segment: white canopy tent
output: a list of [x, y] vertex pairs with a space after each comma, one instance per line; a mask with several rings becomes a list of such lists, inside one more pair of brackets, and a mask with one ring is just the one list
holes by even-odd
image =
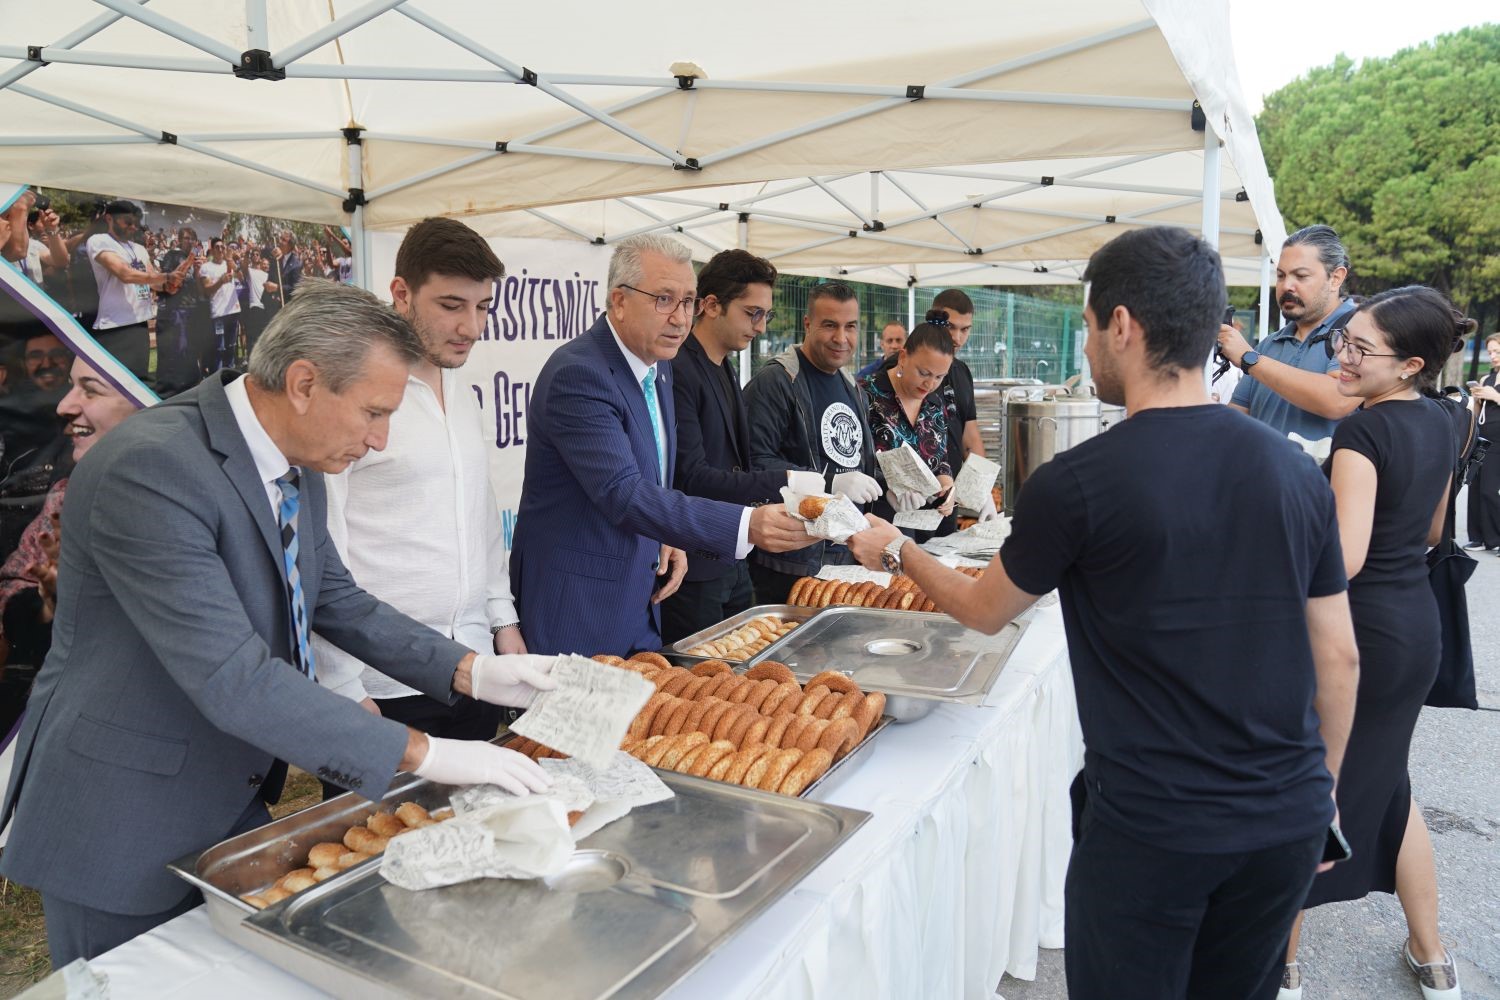
[[929, 6], [766, 1], [738, 14], [731, 30], [696, 26], [705, 11], [654, 0], [608, 9], [575, 0], [507, 9], [461, 0], [48, 0], [0, 0], [7, 36], [0, 48], [0, 177], [15, 180], [351, 226], [360, 250], [367, 227], [400, 228], [430, 214], [470, 217], [486, 233], [614, 240], [641, 228], [680, 227], [700, 249], [745, 243], [791, 270], [843, 270], [868, 281], [963, 280], [969, 283], [1076, 279], [1076, 263], [1123, 225], [1189, 224], [1222, 245], [1232, 280], [1249, 281], [1285, 235], [1248, 111], [1239, 95], [1225, 0], [1066, 0], [1050, 5], [947, 0]]

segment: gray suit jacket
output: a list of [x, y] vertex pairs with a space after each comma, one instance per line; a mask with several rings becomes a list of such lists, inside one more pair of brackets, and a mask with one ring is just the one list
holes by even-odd
[[[167, 862], [224, 838], [281, 759], [375, 799], [387, 789], [406, 747], [406, 727], [376, 716], [308, 679], [289, 662], [294, 644], [277, 527], [263, 486], [223, 390], [232, 373], [220, 373], [191, 390], [130, 418], [91, 449], [71, 478], [64, 510], [53, 645], [31, 695], [0, 820], [15, 815], [0, 869], [9, 878], [72, 902], [118, 913], [150, 915], [180, 901], [185, 886], [163, 868]], [[327, 640], [432, 697], [451, 701], [451, 674], [468, 649], [407, 618], [355, 586], [327, 534], [323, 477], [306, 475], [301, 495], [299, 568], [313, 628]]]

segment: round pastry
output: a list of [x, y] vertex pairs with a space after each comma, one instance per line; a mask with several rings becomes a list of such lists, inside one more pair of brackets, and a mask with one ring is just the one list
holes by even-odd
[[848, 696], [842, 692], [830, 691], [831, 692], [818, 702], [813, 712], [814, 717], [821, 720], [829, 719], [836, 707]]
[[803, 699], [797, 705], [794, 711], [798, 714], [811, 716], [820, 701], [832, 692], [824, 685], [810, 686], [805, 687]]
[[668, 696], [658, 692], [651, 695], [647, 702], [633, 721], [627, 733], [635, 735], [639, 739], [652, 734], [650, 730], [655, 716], [660, 707], [668, 702]]
[[[377, 812], [368, 817], [365, 824], [377, 835], [388, 838], [404, 830], [409, 824], [404, 822], [395, 815]], [[410, 802], [405, 805], [412, 805]], [[425, 809], [423, 813], [425, 818]]]
[[454, 818], [456, 814], [454, 810], [451, 806], [447, 806], [431, 811], [429, 815], [432, 820], [439, 822], [445, 822]]
[[757, 709], [762, 714], [769, 716], [775, 716], [790, 698], [801, 696], [801, 687], [794, 681], [778, 683], [766, 696]]
[[793, 720], [800, 717], [790, 713], [784, 713], [772, 717], [764, 737], [764, 742], [773, 746], [780, 747], [785, 731]]
[[374, 856], [363, 852], [355, 852], [351, 851], [342, 854], [329, 866], [341, 871], [351, 867]]
[[644, 651], [635, 654], [629, 658], [632, 661], [652, 664], [663, 670], [670, 668], [673, 665], [668, 660], [659, 653], [650, 651]]
[[304, 868], [293, 871], [284, 876], [276, 883], [277, 887], [284, 889], [290, 893], [296, 893], [315, 885], [318, 880], [315, 875], [317, 870]]
[[[730, 677], [735, 676], [731, 673], [717, 673], [707, 676], [707, 682], [698, 691], [695, 696], [695, 700], [702, 701], [714, 696], [716, 692], [724, 687]], [[715, 662], [724, 662], [720, 660]]]
[[754, 711], [759, 712], [766, 698], [780, 686], [776, 681], [766, 678], [753, 683], [752, 689], [742, 702]]
[[863, 592], [861, 598], [861, 605], [867, 607], [872, 606], [877, 597], [882, 593], [885, 588], [879, 583], [872, 581], [867, 581], [864, 586]]
[[632, 756], [640, 760], [645, 761], [649, 754], [667, 738], [659, 735], [649, 737], [637, 745], [632, 752]]
[[771, 679], [780, 683], [789, 682], [796, 683], [796, 677], [786, 664], [775, 661], [766, 660], [749, 669], [744, 676], [749, 680]]
[[323, 881], [339, 873], [341, 869], [334, 866], [327, 866], [315, 870], [313, 878], [317, 882]]
[[712, 739], [729, 739], [729, 734], [737, 723], [741, 714], [748, 713], [749, 710], [738, 704], [731, 704], [728, 708], [719, 718], [715, 725], [712, 735]]
[[839, 699], [832, 713], [827, 716], [831, 721], [843, 718], [852, 718], [858, 705], [863, 703], [864, 694], [856, 688], [855, 691], [842, 695]]
[[815, 520], [822, 515], [831, 499], [830, 497], [818, 496], [807, 496], [802, 499], [798, 506], [798, 513], [808, 520]]
[[692, 709], [694, 703], [679, 698], [668, 715], [666, 724], [662, 731], [665, 736], [674, 736], [684, 732], [683, 725]]
[[737, 685], [728, 693], [727, 700], [735, 704], [742, 704], [753, 693], [757, 690], [759, 682], [742, 679], [741, 683]]
[[726, 780], [726, 776], [741, 751], [732, 750], [720, 758], [707, 772], [705, 776], [712, 780], [721, 781]]
[[[736, 674], [731, 682], [726, 682], [717, 689], [716, 696], [728, 702], [734, 702], [733, 694], [753, 684], [752, 680], [743, 675]], [[747, 689], [744, 694], [749, 694]]]
[[313, 846], [309, 851], [307, 862], [308, 866], [314, 868], [324, 867], [335, 863], [341, 855], [348, 851], [347, 846], [341, 843], [324, 842]]
[[773, 720], [758, 713], [753, 713], [750, 724], [743, 734], [738, 739], [737, 746], [742, 747], [765, 741]]
[[826, 719], [813, 718], [799, 731], [794, 746], [804, 752], [817, 747], [822, 734], [826, 731], [830, 724]]
[[679, 696], [688, 683], [694, 679], [694, 675], [688, 670], [677, 667], [673, 667], [666, 671], [666, 675], [660, 687], [660, 691], [669, 695]]
[[269, 904], [261, 895], [255, 894], [248, 894], [240, 896], [242, 901], [247, 903], [257, 909], [263, 909]]
[[793, 585], [787, 596], [786, 603], [790, 605], [799, 605], [802, 592], [805, 588], [809, 579], [808, 577], [801, 577]]
[[779, 748], [768, 748], [767, 752], [757, 757], [745, 771], [739, 783], [743, 786], [749, 788], [757, 788], [769, 765], [781, 751]]
[[674, 745], [678, 737], [671, 737], [663, 736], [660, 743], [646, 750], [641, 758], [644, 763], [654, 767], [659, 766], [663, 757]]
[[377, 835], [368, 828], [361, 825], [357, 825], [350, 828], [343, 837], [343, 842], [350, 850], [363, 851], [367, 849], [367, 845], [370, 841], [379, 839]]
[[724, 738], [734, 745], [736, 749], [746, 745], [745, 738], [751, 727], [758, 720], [764, 720], [763, 716], [748, 708], [740, 713]]
[[778, 751], [770, 757], [763, 774], [753, 787], [768, 791], [777, 791], [794, 765], [799, 762], [803, 755], [800, 749], [787, 749]]
[[703, 718], [713, 703], [711, 699], [701, 698], [693, 703], [684, 721], [680, 731], [701, 731]]
[[909, 591], [915, 589], [916, 584], [913, 578], [903, 574], [894, 576], [892, 580], [892, 585], [898, 587], [903, 590]]
[[779, 749], [792, 748], [796, 746], [803, 731], [812, 720], [810, 716], [797, 715], [795, 714], [790, 717], [779, 738], [774, 744]]
[[781, 785], [776, 790], [785, 795], [794, 796], [800, 795], [805, 788], [824, 774], [832, 763], [832, 757], [826, 750], [814, 749], [803, 755], [788, 772]]
[[901, 610], [910, 610], [915, 599], [915, 592], [910, 590], [902, 591], [899, 598], [893, 604], [893, 608]]
[[377, 836], [368, 839], [360, 850], [371, 855], [377, 855], [383, 853], [388, 846], [389, 838]]
[[732, 757], [732, 763], [721, 779], [732, 784], [745, 785], [747, 773], [755, 764], [776, 749], [770, 745], [759, 744], [737, 751]]
[[728, 712], [730, 708], [730, 703], [720, 698], [714, 698], [709, 708], [700, 719], [698, 730], [709, 734], [713, 733], [719, 722]]
[[737, 748], [731, 743], [727, 741], [714, 741], [701, 747], [690, 768], [686, 769], [685, 773], [700, 777], [707, 776], [708, 772], [722, 760], [736, 752]]
[[[590, 658], [596, 662], [618, 667], [625, 666], [627, 661], [618, 656], [607, 654], [596, 654]], [[634, 670], [639, 668], [630, 668]]]
[[712, 677], [693, 675], [691, 679], [681, 690], [678, 696], [690, 701], [694, 701], [713, 679]]
[[278, 886], [274, 886], [259, 893], [259, 896], [267, 906], [288, 898], [292, 893]]
[[660, 759], [658, 766], [664, 769], [670, 770], [675, 769], [678, 763], [687, 752], [695, 747], [709, 742], [708, 737], [702, 733], [685, 733], [670, 737], [667, 744], [668, 748]]
[[733, 672], [729, 664], [722, 660], [712, 659], [697, 664], [691, 668], [691, 672], [701, 677], [711, 677], [715, 675]]
[[876, 722], [880, 719], [885, 703], [885, 695], [880, 692], [871, 692], [865, 696], [862, 703], [854, 708], [852, 715], [861, 729], [861, 738], [872, 729]]
[[697, 758], [711, 744], [700, 744], [689, 749], [680, 757], [671, 769], [680, 773], [689, 773]]
[[816, 747], [827, 752], [834, 758], [840, 758], [854, 748], [862, 735], [856, 722], [851, 718], [841, 718], [830, 722], [817, 741]]
[[807, 687], [811, 688], [821, 684], [833, 692], [848, 693], [859, 691], [857, 684], [845, 673], [834, 670], [826, 670], [816, 675], [808, 680]]

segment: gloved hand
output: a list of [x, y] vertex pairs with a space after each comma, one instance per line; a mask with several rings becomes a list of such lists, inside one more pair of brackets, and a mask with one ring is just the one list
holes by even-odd
[[926, 502], [926, 498], [919, 492], [892, 491], [887, 494], [887, 501], [897, 513], [920, 510]]
[[874, 478], [856, 470], [836, 474], [833, 478], [833, 492], [843, 494], [856, 504], [864, 504], [872, 502], [880, 496], [882, 491], [879, 483]]
[[549, 675], [556, 661], [556, 657], [531, 654], [476, 656], [471, 669], [471, 694], [475, 699], [493, 704], [522, 708], [529, 707], [537, 691], [553, 690], [558, 685]]
[[428, 752], [414, 773], [435, 783], [457, 785], [494, 784], [517, 796], [546, 791], [551, 787], [550, 779], [537, 763], [518, 752], [498, 747], [480, 740], [446, 739], [428, 736]]
[[994, 520], [998, 517], [998, 514], [993, 496], [992, 494], [987, 494], [982, 507], [978, 514], [978, 521], [983, 522]]

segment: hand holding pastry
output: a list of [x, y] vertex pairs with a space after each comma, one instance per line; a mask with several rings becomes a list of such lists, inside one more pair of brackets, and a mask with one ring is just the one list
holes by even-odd
[[748, 536], [750, 543], [766, 552], [786, 552], [807, 547], [812, 542], [802, 522], [791, 516], [783, 503], [758, 507], [751, 510]]
[[415, 768], [416, 775], [441, 784], [459, 785], [494, 784], [517, 796], [546, 791], [550, 786], [550, 781], [541, 766], [522, 754], [478, 740], [460, 740], [428, 737], [427, 757]]

